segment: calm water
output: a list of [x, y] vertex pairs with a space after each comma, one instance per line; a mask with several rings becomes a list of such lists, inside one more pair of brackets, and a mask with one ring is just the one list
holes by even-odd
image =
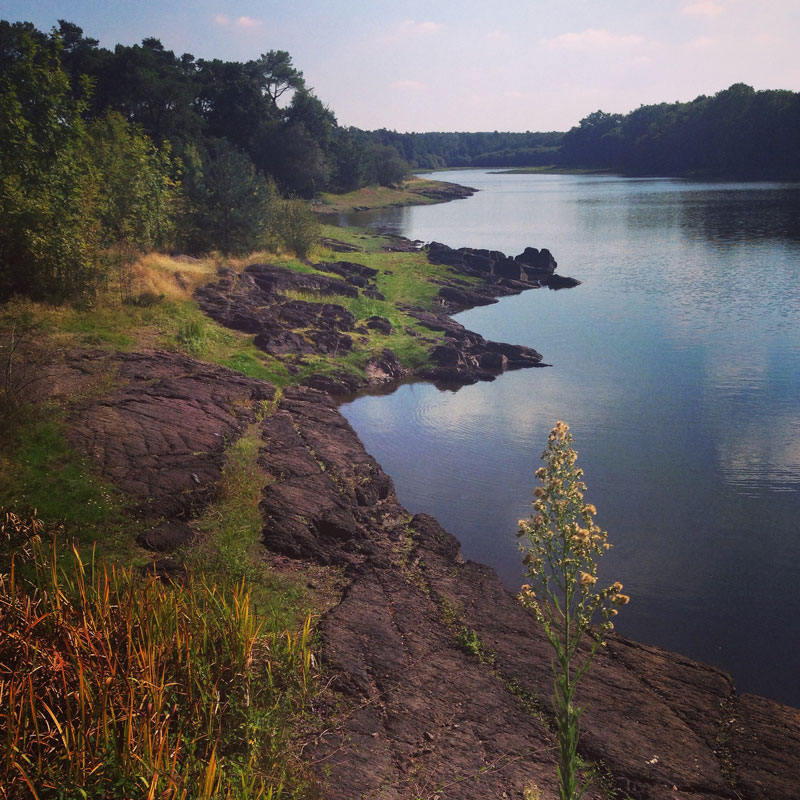
[[800, 185], [690, 183], [677, 180], [578, 176], [496, 175], [470, 170], [454, 178], [481, 190], [475, 197], [442, 205], [392, 210], [357, 222], [389, 225], [406, 237], [520, 253], [526, 245], [550, 248], [559, 263], [559, 271], [585, 282], [571, 291], [536, 290], [461, 314], [457, 319], [488, 338], [534, 346], [553, 367], [507, 373], [494, 382], [445, 393], [424, 382], [402, 386], [391, 396], [363, 397], [341, 408], [369, 449], [394, 479], [401, 500], [412, 512], [431, 512], [462, 541], [464, 556], [493, 565], [509, 588], [516, 589], [524, 578], [515, 539], [516, 521], [529, 513], [534, 474], [548, 431], [557, 418], [570, 423], [599, 520], [616, 547], [605, 557], [601, 575], [622, 581], [633, 600], [618, 620], [621, 633], [721, 666], [734, 674], [739, 688], [800, 706], [800, 195]]

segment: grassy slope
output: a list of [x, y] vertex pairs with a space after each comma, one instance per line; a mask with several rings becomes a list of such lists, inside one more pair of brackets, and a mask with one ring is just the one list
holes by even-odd
[[[430, 338], [437, 335], [397, 308], [398, 302], [431, 307], [439, 287], [430, 281], [446, 274], [444, 267], [431, 265], [422, 253], [383, 252], [384, 238], [357, 230], [323, 225], [323, 234], [362, 248], [360, 253], [336, 253], [320, 246], [306, 263], [289, 256], [255, 252], [249, 258], [223, 262], [239, 269], [252, 262], [268, 261], [296, 271], [315, 272], [314, 261], [354, 260], [379, 270], [376, 283], [386, 299], [302, 296], [304, 300], [339, 303], [353, 313], [358, 324], [375, 314], [389, 318], [395, 331], [388, 336], [371, 330], [363, 342], [358, 336], [352, 351], [344, 356], [311, 356], [298, 374], [292, 376], [280, 360], [254, 347], [253, 336], [223, 328], [201, 312], [191, 297], [194, 287], [214, 279], [222, 259], [183, 260], [154, 255], [147, 257], [135, 268], [139, 303], [121, 303], [112, 294], [92, 307], [54, 307], [21, 301], [7, 305], [4, 318], [29, 314], [39, 328], [38, 338], [54, 353], [75, 347], [119, 351], [155, 348], [180, 352], [237, 370], [251, 377], [268, 380], [281, 387], [298, 382], [311, 372], [344, 369], [361, 375], [366, 361], [388, 346], [412, 369], [426, 362], [426, 348], [404, 330], [408, 327]], [[125, 499], [90, 473], [86, 464], [67, 448], [60, 429], [69, 404], [50, 406], [44, 415], [33, 415], [7, 428], [3, 437], [0, 465], [0, 504], [31, 505], [49, 520], [68, 519], [88, 542], [102, 541], [113, 558], [147, 557], [129, 544], [137, 524], [124, 516]], [[93, 391], [103, 391], [108, 386], [97, 386]]]
[[[345, 357], [310, 357], [299, 374], [292, 376], [280, 361], [255, 348], [252, 336], [222, 328], [203, 314], [190, 296], [195, 287], [214, 279], [220, 259], [189, 260], [150, 255], [135, 267], [133, 277], [135, 303], [121, 303], [113, 293], [90, 307], [53, 307], [23, 302], [9, 304], [0, 318], [0, 328], [12, 318], [27, 315], [36, 325], [36, 346], [55, 352], [75, 347], [119, 351], [155, 348], [178, 351], [285, 387], [312, 372], [345, 369], [361, 374], [368, 358], [388, 346], [411, 368], [426, 360], [426, 350], [404, 328], [435, 336], [397, 308], [398, 302], [430, 307], [439, 287], [429, 281], [444, 274], [444, 267], [430, 265], [422, 253], [383, 252], [384, 239], [360, 230], [323, 226], [322, 234], [358, 246], [362, 252], [340, 254], [318, 247], [308, 263], [280, 254], [259, 253], [225, 264], [239, 269], [252, 262], [269, 261], [297, 271], [314, 272], [313, 262], [340, 260], [357, 261], [378, 270], [377, 284], [387, 300], [335, 297], [302, 299], [336, 301], [352, 312], [360, 322], [375, 314], [389, 318], [395, 331], [387, 336], [373, 331]], [[80, 552], [124, 564], [146, 565], [153, 557], [134, 543], [142, 524], [125, 512], [129, 498], [93, 474], [89, 464], [69, 447], [62, 431], [71, 404], [81, 399], [74, 397], [20, 410], [0, 428], [0, 505], [22, 512], [25, 507], [38, 509], [38, 516], [51, 525], [64, 519], [67, 538], [76, 537]], [[261, 522], [258, 505], [266, 478], [257, 465], [259, 442], [255, 427], [231, 444], [217, 498], [194, 522], [200, 541], [181, 556], [193, 572], [226, 587], [244, 579], [251, 588], [253, 610], [265, 624], [264, 635], [298, 641], [306, 615], [319, 613], [337, 598], [338, 576], [333, 572], [286, 573], [272, 568], [259, 545]], [[281, 774], [286, 785], [274, 797], [302, 797], [309, 790], [302, 773], [293, 768], [297, 729], [305, 727], [302, 708], [280, 703], [263, 711], [271, 729], [282, 733], [271, 745], [272, 775]], [[0, 574], [8, 568], [9, 550], [0, 543]], [[113, 374], [88, 391], [102, 392], [113, 386]], [[280, 667], [291, 674], [299, 668], [293, 661]]]
[[347, 213], [357, 210], [382, 208], [396, 206], [431, 204], [442, 201], [428, 197], [420, 193], [424, 190], [440, 186], [441, 182], [420, 178], [415, 176], [406, 181], [402, 187], [398, 189], [382, 186], [369, 186], [344, 194], [320, 193], [321, 203], [316, 205], [315, 210], [320, 213], [325, 214]]

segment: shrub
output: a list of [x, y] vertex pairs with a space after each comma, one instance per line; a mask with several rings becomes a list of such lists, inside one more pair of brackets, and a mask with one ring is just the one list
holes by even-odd
[[[559, 800], [579, 800], [593, 776], [589, 776], [582, 787], [578, 786], [578, 757], [579, 719], [583, 709], [575, 705], [576, 685], [587, 671], [607, 632], [613, 628], [612, 618], [629, 599], [618, 582], [596, 591], [598, 557], [611, 547], [604, 532], [594, 523], [595, 507], [583, 501], [586, 486], [582, 481], [583, 471], [576, 467], [577, 453], [571, 446], [572, 437], [566, 424], [559, 420], [549, 435], [548, 445], [542, 456], [545, 465], [537, 470], [536, 476], [543, 484], [534, 490], [533, 513], [530, 518], [519, 522], [519, 536], [527, 541], [521, 546], [528, 575], [533, 585], [525, 584], [519, 598], [531, 609], [542, 626], [555, 655], [552, 665], [554, 676], [553, 704], [558, 744]], [[591, 627], [595, 616], [601, 619], [599, 626]]]
[[14, 424], [17, 414], [22, 408], [32, 405], [37, 399], [44, 377], [43, 369], [49, 355], [43, 343], [43, 328], [28, 311], [7, 308], [0, 319], [0, 415], [3, 421], [0, 428]]
[[286, 249], [301, 258], [307, 257], [315, 244], [319, 241], [320, 233], [320, 228], [318, 220], [305, 202], [298, 198], [291, 198], [285, 199], [275, 196], [270, 205], [270, 228], [271, 238]]

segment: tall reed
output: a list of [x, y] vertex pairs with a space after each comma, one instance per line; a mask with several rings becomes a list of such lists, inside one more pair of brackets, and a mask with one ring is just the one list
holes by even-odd
[[297, 783], [287, 753], [293, 715], [303, 707], [313, 689], [310, 617], [299, 632], [265, 633], [252, 608], [245, 583], [222, 588], [190, 575], [181, 586], [165, 583], [154, 574], [106, 564], [92, 554], [83, 558], [77, 547], [63, 548], [59, 530], [44, 531], [36, 518], [25, 519], [0, 509], [0, 531], [8, 549], [7, 571], [0, 573], [0, 800], [59, 798], [141, 797], [150, 799], [279, 798], [294, 796], [291, 787]]

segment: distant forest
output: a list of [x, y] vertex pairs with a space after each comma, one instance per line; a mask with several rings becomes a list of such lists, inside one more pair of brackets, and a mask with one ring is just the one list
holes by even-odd
[[370, 184], [395, 185], [416, 168], [549, 166], [615, 170], [630, 174], [701, 175], [748, 178], [800, 179], [800, 94], [789, 91], [757, 91], [743, 84], [689, 102], [643, 106], [626, 115], [595, 111], [566, 133], [407, 133], [340, 126], [333, 112], [314, 94], [286, 51], [274, 50], [248, 62], [197, 59], [189, 54], [176, 55], [155, 38], [106, 50], [72, 23], [61, 21], [51, 32], [41, 32], [31, 24], [0, 21], [0, 297], [24, 288], [18, 276], [49, 265], [49, 284], [64, 294], [79, 273], [115, 247], [178, 248], [190, 253], [204, 251], [245, 252], [269, 235], [263, 224], [268, 215], [286, 230], [292, 223], [293, 208], [278, 201], [291, 196], [311, 198], [321, 191], [345, 192]]
[[557, 166], [568, 168], [607, 169], [629, 174], [702, 175], [737, 178], [800, 179], [800, 93], [782, 90], [757, 91], [744, 84], [736, 84], [712, 96], [701, 96], [692, 101], [642, 106], [626, 115], [595, 111], [566, 133], [399, 133], [383, 130], [370, 134], [383, 144], [395, 147], [404, 159], [416, 168]]

